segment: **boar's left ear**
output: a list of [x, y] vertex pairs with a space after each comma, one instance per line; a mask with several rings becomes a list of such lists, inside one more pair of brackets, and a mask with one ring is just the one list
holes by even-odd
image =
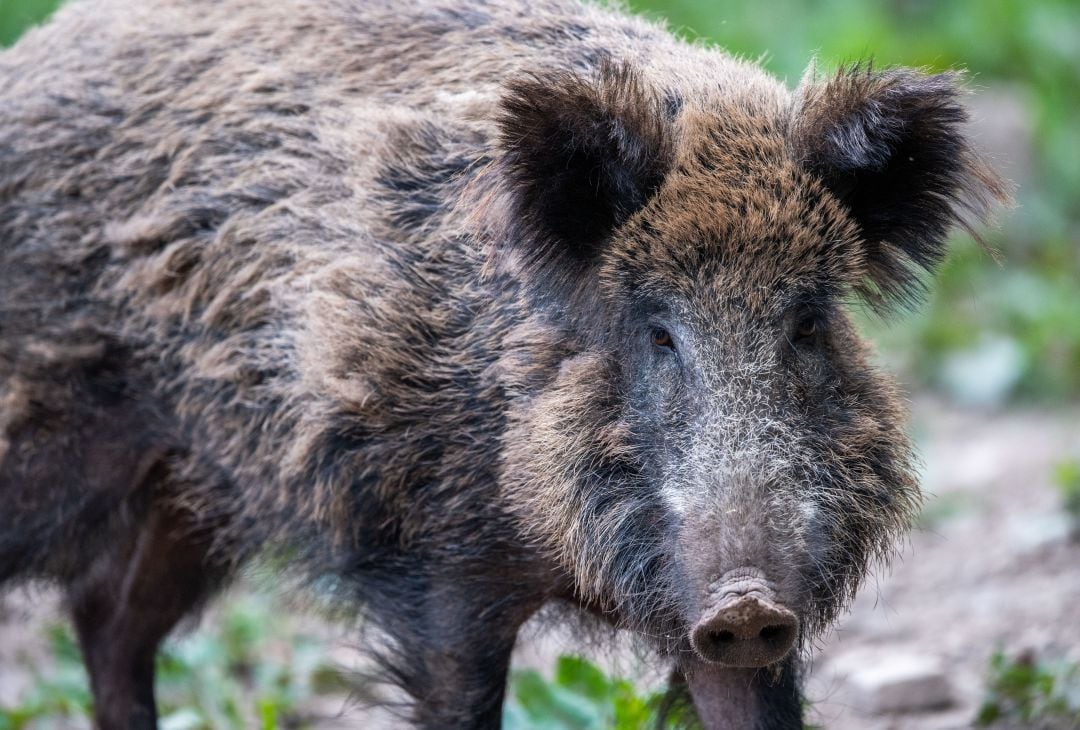
[[501, 237], [527, 264], [540, 267], [565, 280], [592, 263], [608, 236], [646, 203], [659, 187], [669, 167], [672, 154], [671, 131], [661, 103], [645, 87], [638, 75], [629, 67], [605, 62], [590, 78], [569, 71], [528, 76], [510, 83], [502, 100], [499, 122], [501, 159], [496, 163], [501, 189], [509, 201]]
[[865, 245], [869, 279], [859, 292], [879, 306], [890, 301], [910, 302], [921, 294], [920, 270], [930, 271], [944, 258], [946, 237], [952, 227], [959, 225], [978, 237], [971, 226], [988, 218], [994, 200], [1007, 201], [1007, 187], [971, 148], [964, 129], [968, 116], [960, 100], [963, 92], [958, 72], [927, 75], [906, 67], [876, 72], [868, 66], [855, 66], [822, 83], [814, 80], [810, 71], [798, 90], [792, 128], [792, 143], [796, 155], [848, 208], [861, 230]]

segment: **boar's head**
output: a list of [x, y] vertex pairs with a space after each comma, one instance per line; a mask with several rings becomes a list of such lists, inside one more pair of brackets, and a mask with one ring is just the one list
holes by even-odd
[[[592, 77], [568, 72], [528, 77], [511, 84], [501, 108], [501, 155], [492, 168], [500, 206], [491, 255], [523, 281], [534, 304], [571, 334], [574, 352], [516, 418], [505, 452], [506, 495], [526, 531], [547, 548], [567, 573], [577, 599], [650, 639], [694, 680], [723, 668], [746, 670], [787, 664], [846, 606], [872, 564], [887, 559], [921, 501], [901, 401], [891, 380], [877, 369], [848, 312], [856, 300], [883, 311], [917, 300], [922, 273], [942, 260], [947, 231], [983, 219], [1003, 187], [968, 146], [957, 75], [851, 67], [826, 80], [810, 77], [792, 94], [760, 83], [718, 83], [713, 90], [654, 89], [643, 74], [610, 63]], [[694, 692], [700, 710], [712, 701]]]

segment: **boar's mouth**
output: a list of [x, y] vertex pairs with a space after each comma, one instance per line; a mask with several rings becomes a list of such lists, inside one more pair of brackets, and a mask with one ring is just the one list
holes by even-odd
[[744, 567], [728, 571], [707, 585], [702, 593], [696, 621], [687, 629], [686, 648], [679, 654], [677, 664], [686, 680], [685, 689], [702, 726], [708, 730], [731, 730], [754, 727], [801, 728], [801, 709], [795, 676], [798, 663], [796, 651], [806, 625], [785, 597], [785, 592], [757, 568]]

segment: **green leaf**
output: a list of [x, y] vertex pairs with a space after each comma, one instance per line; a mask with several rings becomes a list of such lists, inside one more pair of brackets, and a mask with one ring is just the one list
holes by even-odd
[[573, 692], [548, 682], [536, 670], [526, 670], [516, 673], [514, 685], [516, 699], [531, 723], [530, 727], [569, 730], [601, 730], [604, 726], [605, 713], [604, 708]]
[[584, 658], [566, 655], [559, 658], [556, 663], [555, 680], [561, 686], [574, 691], [583, 696], [598, 702], [609, 701], [613, 687], [602, 670]]
[[278, 720], [279, 708], [271, 699], [263, 699], [258, 702], [261, 730], [276, 730], [278, 727]]

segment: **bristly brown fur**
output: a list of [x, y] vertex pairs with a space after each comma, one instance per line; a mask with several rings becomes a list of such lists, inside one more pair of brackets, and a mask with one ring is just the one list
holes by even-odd
[[945, 256], [946, 235], [958, 224], [978, 239], [977, 224], [985, 223], [994, 203], [1008, 201], [1007, 188], [969, 144], [965, 128], [969, 116], [962, 104], [962, 75], [958, 71], [929, 75], [910, 69], [874, 69], [870, 63], [841, 68], [832, 79], [821, 83], [810, 73], [797, 93], [791, 141], [796, 154], [850, 210], [868, 247], [869, 279], [859, 285], [859, 293], [879, 308], [894, 301], [913, 303], [921, 292], [920, 271], [931, 271]]
[[739, 716], [767, 729], [799, 726], [797, 650], [760, 672], [740, 673], [695, 653], [688, 636], [712, 599], [708, 586], [731, 569], [755, 568], [797, 619], [804, 648], [847, 605], [870, 566], [888, 558], [920, 500], [901, 400], [890, 379], [876, 370], [845, 309], [852, 293], [880, 303], [911, 298], [918, 270], [940, 261], [948, 228], [979, 221], [1003, 189], [966, 141], [956, 76], [857, 67], [791, 92], [755, 65], [677, 39], [657, 25], [576, 0], [438, 0], [402, 5], [351, 0], [144, 0], [76, 0], [0, 56], [0, 499], [0, 581], [43, 578], [66, 590], [90, 672], [101, 727], [154, 727], [153, 654], [161, 639], [252, 557], [268, 551], [364, 617], [383, 673], [410, 698], [403, 716], [418, 727], [497, 727], [517, 629], [541, 606], [559, 601], [638, 634], [685, 682], [706, 728]]

